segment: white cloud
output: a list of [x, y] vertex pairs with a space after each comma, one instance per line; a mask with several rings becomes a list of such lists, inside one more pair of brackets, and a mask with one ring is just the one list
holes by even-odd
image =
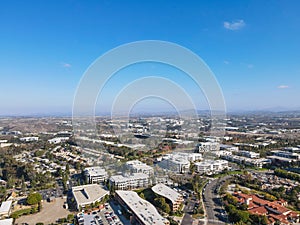
[[67, 63], [62, 63], [62, 66], [65, 68], [71, 68], [73, 66], [71, 64]]
[[224, 27], [225, 28], [229, 30], [238, 30], [244, 27], [247, 24], [243, 21], [245, 20], [238, 20], [230, 22], [226, 21], [223, 23]]
[[287, 85], [281, 85], [276, 88], [282, 89], [286, 89], [290, 87]]

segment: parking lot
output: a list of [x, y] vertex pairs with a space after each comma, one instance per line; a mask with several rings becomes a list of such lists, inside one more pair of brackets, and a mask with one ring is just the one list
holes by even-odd
[[50, 198], [58, 198], [63, 196], [63, 190], [60, 188], [50, 188], [52, 189], [40, 190], [39, 192], [41, 195], [44, 201], [45, 200], [46, 200]]
[[79, 225], [89, 225], [93, 224], [100, 225], [130, 225], [130, 221], [125, 218], [121, 213], [119, 206], [114, 203], [110, 202], [105, 204], [105, 208], [101, 210], [90, 212], [92, 213], [86, 214], [81, 214], [79, 221]]

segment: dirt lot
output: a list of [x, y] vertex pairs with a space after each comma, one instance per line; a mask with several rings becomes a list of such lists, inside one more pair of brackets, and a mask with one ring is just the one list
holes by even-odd
[[16, 220], [16, 225], [21, 225], [22, 223], [26, 223], [30, 225], [34, 225], [39, 222], [43, 222], [45, 225], [49, 224], [54, 223], [60, 218], [64, 218], [71, 213], [67, 210], [63, 208], [63, 205], [66, 200], [61, 198], [56, 198], [54, 202], [48, 203], [50, 202], [43, 202], [43, 206], [42, 211], [36, 214], [32, 215], [23, 216]]

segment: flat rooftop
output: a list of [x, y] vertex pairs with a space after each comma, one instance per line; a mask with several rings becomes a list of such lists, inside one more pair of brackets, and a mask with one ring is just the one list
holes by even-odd
[[296, 159], [287, 158], [273, 155], [271, 156], [267, 156], [267, 158], [272, 159], [276, 159], [281, 161], [290, 162], [294, 161]]
[[12, 225], [13, 223], [13, 219], [11, 218], [8, 219], [0, 220], [0, 225]]
[[107, 173], [104, 168], [98, 167], [89, 167], [85, 169], [85, 172], [89, 174], [87, 175], [94, 176], [106, 176], [107, 174]]
[[118, 196], [122, 199], [135, 215], [141, 221], [146, 225], [154, 225], [152, 224], [159, 225], [164, 225], [167, 220], [159, 214], [157, 210], [152, 204], [145, 200], [139, 197], [137, 193], [133, 191], [125, 191], [117, 190], [116, 192]]
[[3, 202], [2, 203], [0, 209], [0, 215], [3, 214], [8, 213], [11, 208], [12, 202], [13, 201], [5, 201]]
[[99, 185], [97, 184], [91, 184], [87, 185], [77, 186], [72, 188], [72, 192], [74, 196], [77, 203], [81, 205], [89, 204], [98, 200], [98, 199], [103, 197], [109, 193], [110, 192], [106, 190]]
[[146, 164], [141, 162], [142, 161], [136, 160], [130, 160], [132, 161], [127, 161], [126, 164], [128, 166], [139, 169], [152, 170], [154, 169], [150, 166]]
[[182, 197], [181, 194], [169, 187], [164, 184], [160, 183], [159, 183], [152, 187], [153, 192], [164, 197], [168, 199], [173, 203], [175, 203], [178, 198]]
[[203, 161], [194, 163], [196, 164], [194, 165], [201, 166], [215, 165], [219, 164], [217, 165], [221, 164], [225, 164], [229, 163], [225, 160], [205, 160]]
[[131, 175], [117, 175], [111, 176], [110, 180], [116, 182], [127, 182], [131, 180], [146, 179], [150, 178], [148, 174], [140, 173], [135, 173]]

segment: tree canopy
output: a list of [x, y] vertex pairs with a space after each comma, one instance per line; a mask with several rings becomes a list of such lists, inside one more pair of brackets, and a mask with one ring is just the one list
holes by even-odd
[[39, 193], [35, 192], [36, 193], [30, 193], [27, 198], [27, 201], [26, 201], [28, 205], [34, 205], [39, 203], [42, 199], [42, 197]]

